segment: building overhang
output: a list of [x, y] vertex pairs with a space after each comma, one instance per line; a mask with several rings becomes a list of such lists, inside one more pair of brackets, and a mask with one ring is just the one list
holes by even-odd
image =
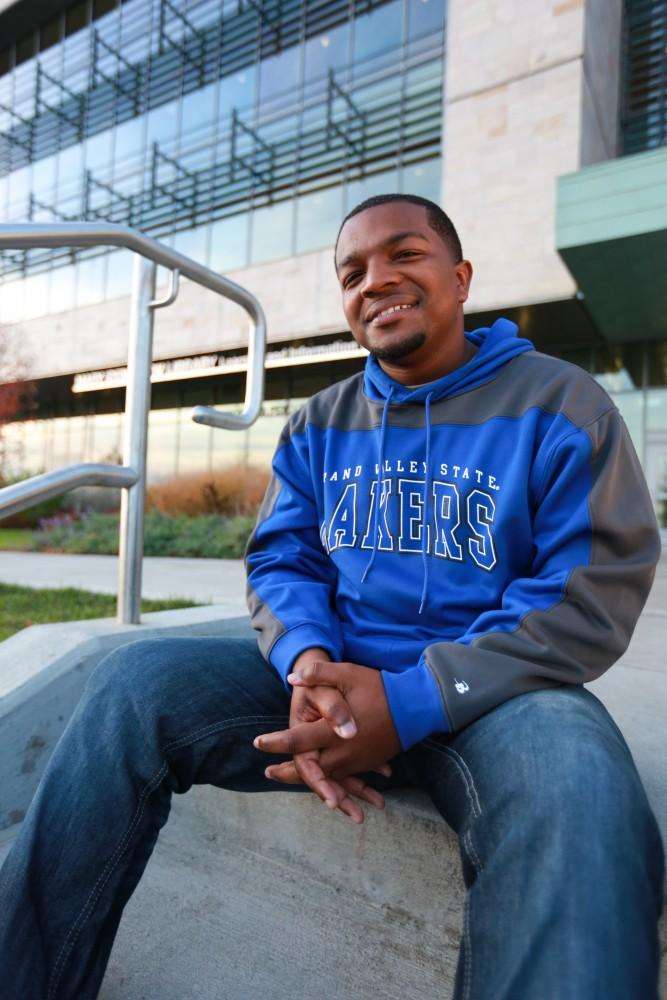
[[667, 146], [584, 168], [578, 172], [562, 176], [557, 181], [556, 240], [557, 249], [576, 282], [592, 317], [604, 337], [611, 342], [667, 338]]

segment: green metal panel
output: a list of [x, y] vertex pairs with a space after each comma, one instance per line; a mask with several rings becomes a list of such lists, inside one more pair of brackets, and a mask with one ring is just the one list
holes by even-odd
[[613, 342], [667, 337], [667, 147], [592, 166], [559, 178], [557, 184], [556, 241], [559, 252], [582, 292], [588, 309], [605, 337]]

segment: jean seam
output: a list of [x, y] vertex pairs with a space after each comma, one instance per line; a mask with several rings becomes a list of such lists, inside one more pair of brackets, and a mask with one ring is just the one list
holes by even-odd
[[[472, 775], [464, 759], [455, 751], [451, 748], [442, 746], [434, 741], [428, 739], [423, 742], [428, 748], [449, 757], [454, 763], [462, 778], [472, 813], [475, 818], [481, 817], [482, 811], [480, 800]], [[483, 872], [483, 865], [473, 840], [470, 826], [469, 824], [466, 833], [461, 836], [461, 843], [466, 851], [478, 876]]]
[[464, 905], [463, 926], [464, 942], [465, 946], [464, 967], [463, 995], [462, 1000], [469, 1000], [471, 988], [471, 979], [472, 965], [470, 927], [470, 895], [468, 891]]
[[211, 724], [188, 735], [172, 741], [160, 748], [162, 753], [167, 753], [172, 750], [185, 746], [199, 739], [229, 727], [237, 723], [247, 724], [256, 723], [279, 723], [290, 717], [283, 714], [278, 716], [244, 716], [227, 719], [222, 722]]
[[[47, 1000], [52, 1000], [59, 985], [64, 967], [73, 948], [77, 937], [94, 906], [121, 858], [127, 843], [133, 834], [141, 819], [149, 795], [157, 788], [168, 769], [167, 761], [163, 763], [159, 769], [146, 785], [142, 793], [133, 817], [118, 845], [93, 887], [77, 918], [72, 925], [57, 957], [47, 994]], [[193, 743], [211, 733], [223, 730], [239, 723], [279, 721], [285, 719], [281, 716], [245, 716], [228, 719], [221, 723], [210, 725], [178, 740], [173, 741], [161, 748], [161, 753]]]
[[149, 795], [159, 784], [168, 768], [165, 761], [145, 787], [134, 815], [126, 831], [107, 864], [95, 883], [79, 915], [72, 925], [58, 956], [47, 995], [47, 1000], [51, 1000], [57, 990], [64, 967], [73, 947], [79, 932], [121, 857], [127, 841], [131, 837], [143, 814], [145, 803]]

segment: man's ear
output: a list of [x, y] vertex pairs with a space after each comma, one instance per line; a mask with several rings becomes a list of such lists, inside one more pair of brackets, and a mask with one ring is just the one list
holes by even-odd
[[458, 299], [459, 303], [464, 303], [468, 297], [473, 274], [473, 270], [471, 262], [467, 260], [463, 260], [455, 266], [455, 271], [459, 294]]

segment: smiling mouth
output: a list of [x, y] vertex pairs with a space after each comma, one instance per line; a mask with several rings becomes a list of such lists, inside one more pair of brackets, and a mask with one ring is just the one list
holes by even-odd
[[412, 304], [405, 304], [401, 305], [393, 306], [384, 309], [369, 320], [369, 324], [376, 324], [385, 325], [389, 323], [397, 321], [401, 316], [416, 307]]

